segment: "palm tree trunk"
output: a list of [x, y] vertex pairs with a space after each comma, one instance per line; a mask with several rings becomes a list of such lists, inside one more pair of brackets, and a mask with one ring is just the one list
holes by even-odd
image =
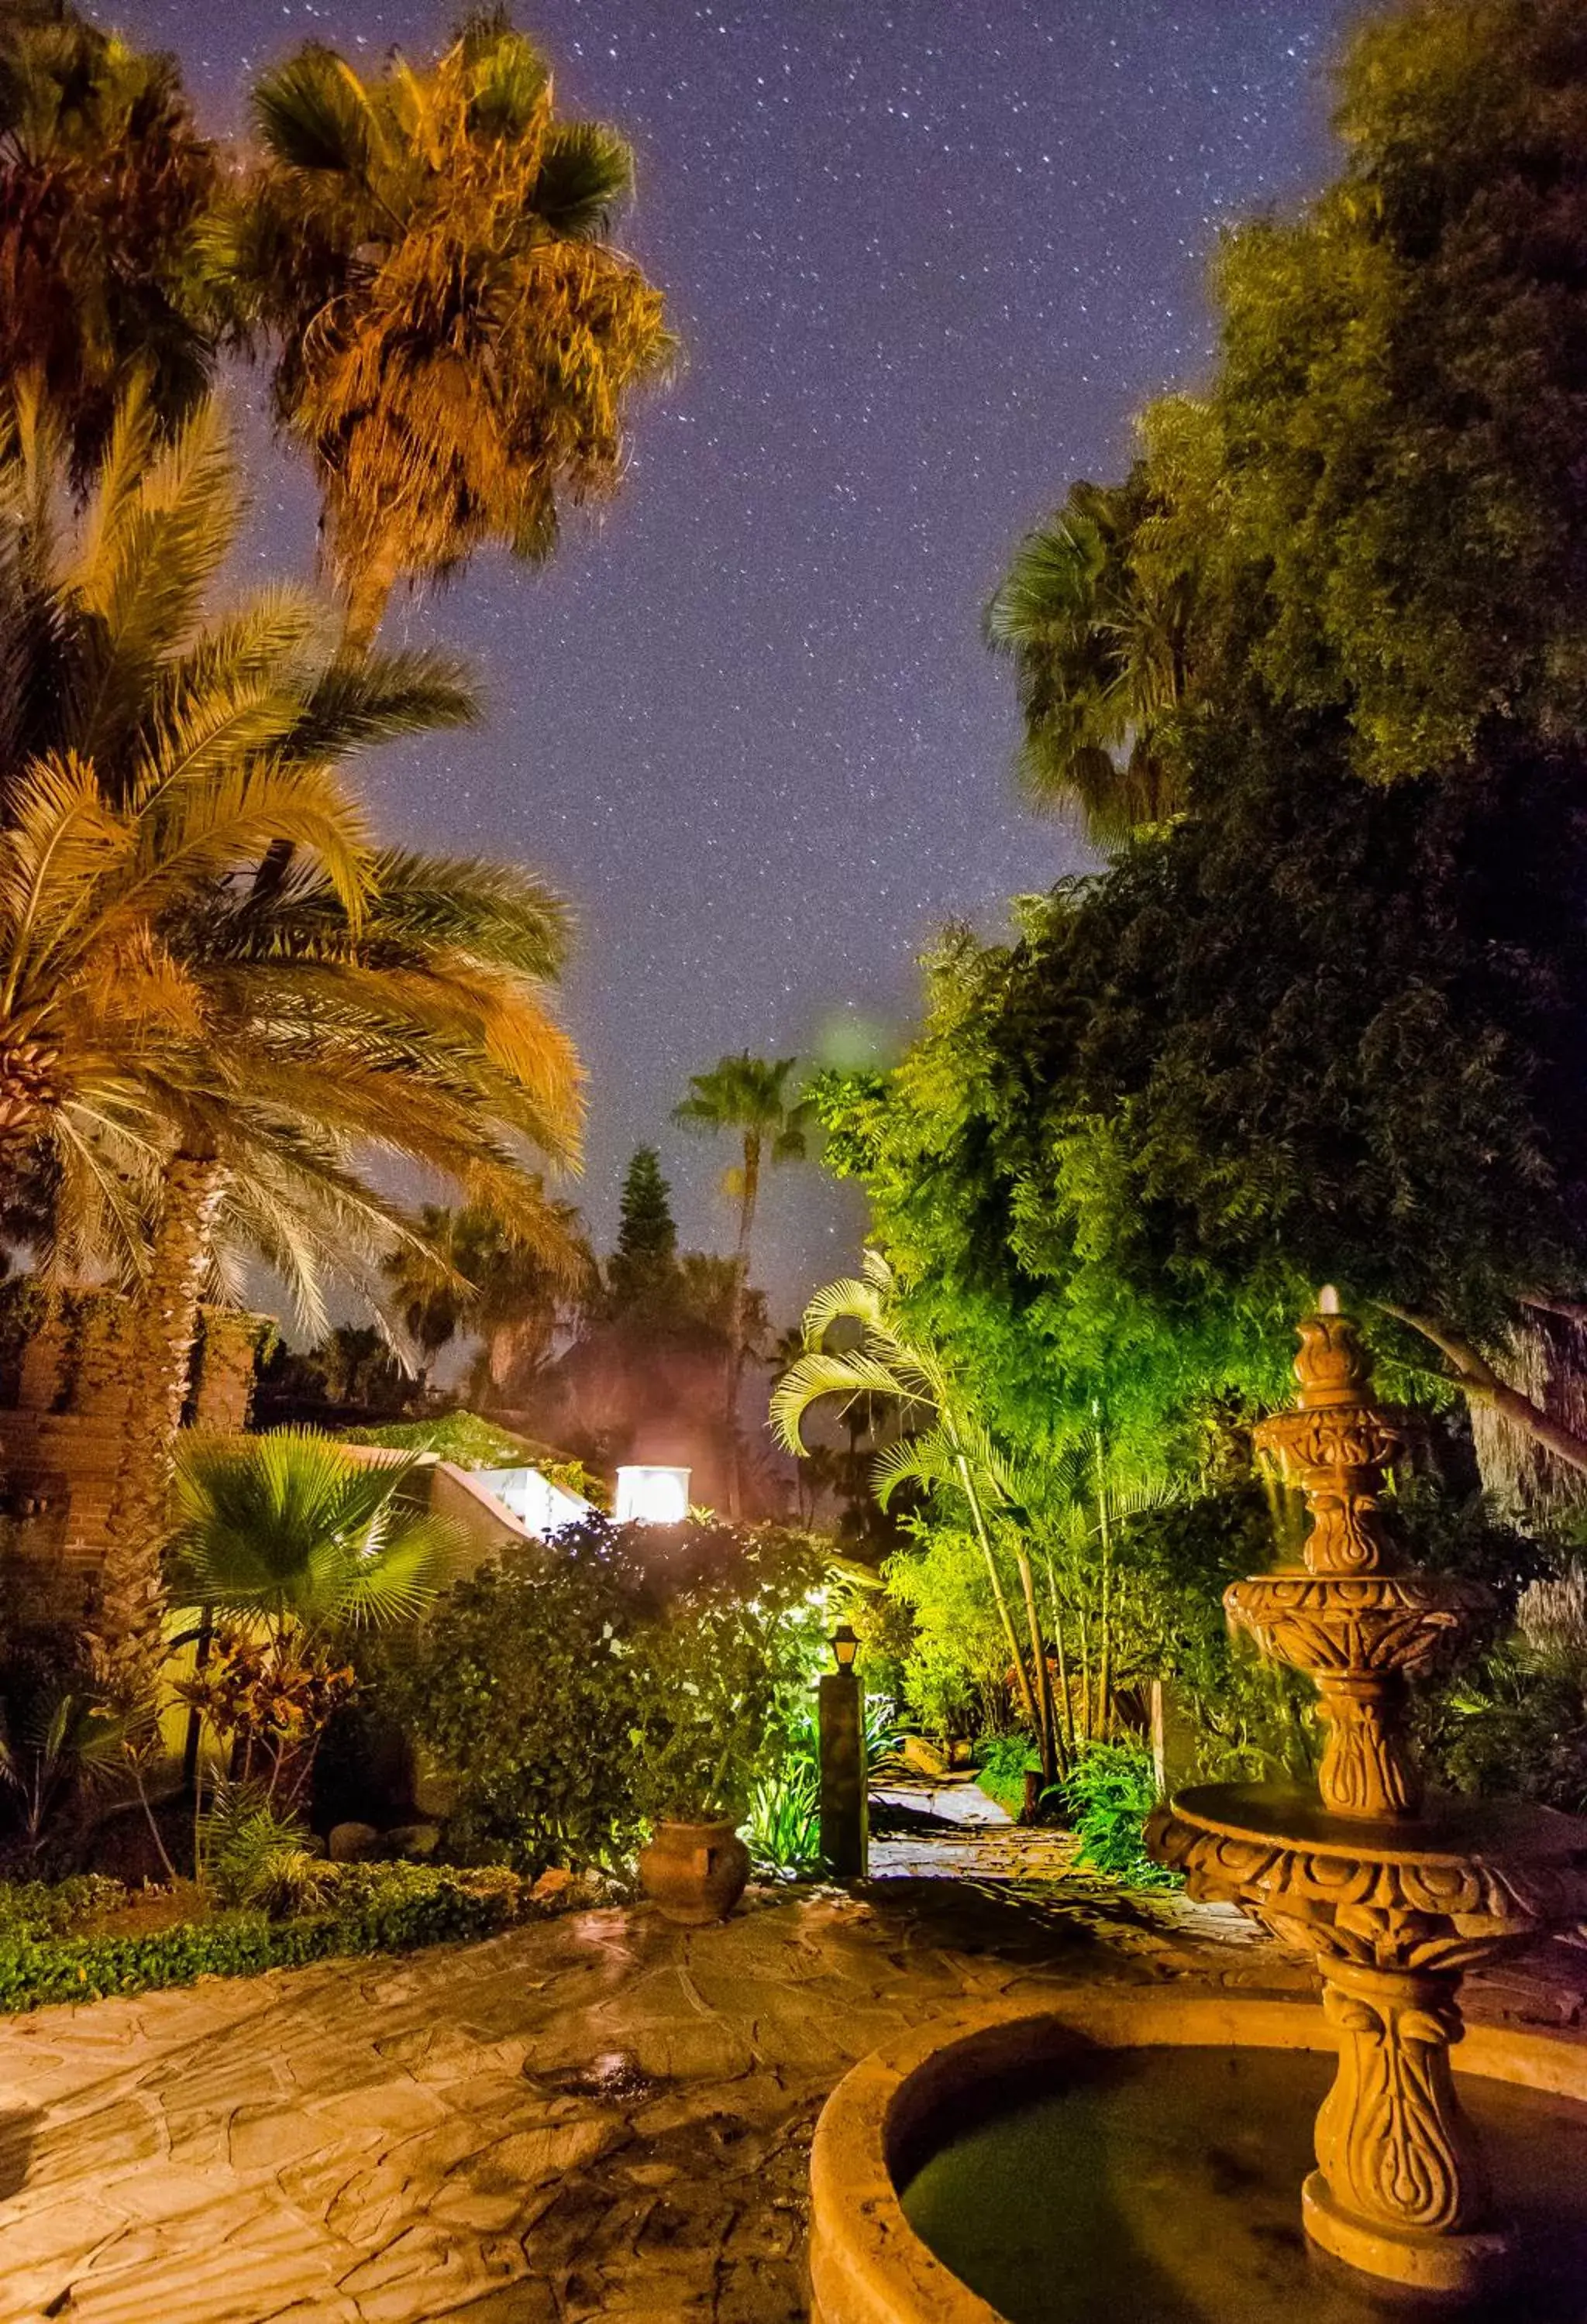
[[14, 1186], [59, 1097], [54, 1071], [58, 1052], [48, 1045], [27, 1038], [7, 1038], [0, 1035], [0, 1187]]
[[187, 1397], [191, 1358], [198, 1333], [199, 1300], [217, 1213], [226, 1193], [226, 1173], [216, 1157], [181, 1154], [168, 1167], [153, 1234], [149, 1273], [137, 1302], [132, 1337], [133, 1377], [125, 1449], [109, 1517], [109, 1541], [101, 1579], [98, 1636], [110, 1662], [134, 1661], [155, 1651], [162, 1612], [161, 1562], [166, 1534], [175, 1442]]
[[1094, 1739], [1090, 1625], [1085, 1605], [1083, 1600], [1077, 1607], [1080, 1650], [1079, 1677], [1082, 1720], [1082, 1740], [1088, 1743]]
[[401, 551], [393, 539], [378, 542], [346, 582], [345, 593], [346, 606], [340, 648], [343, 655], [361, 659], [371, 651], [401, 567]]
[[744, 1357], [744, 1323], [752, 1229], [758, 1201], [761, 1146], [759, 1131], [747, 1130], [744, 1137], [738, 1234], [729, 1330], [725, 1411], [729, 1517], [735, 1523], [742, 1514], [742, 1481], [738, 1423]]

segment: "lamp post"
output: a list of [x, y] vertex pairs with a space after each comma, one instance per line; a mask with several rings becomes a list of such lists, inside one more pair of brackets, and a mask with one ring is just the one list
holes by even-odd
[[850, 1625], [838, 1626], [830, 1642], [837, 1669], [823, 1674], [819, 1683], [820, 1835], [821, 1853], [839, 1879], [864, 1878], [868, 1867], [868, 1812], [862, 1689], [853, 1665], [859, 1642]]

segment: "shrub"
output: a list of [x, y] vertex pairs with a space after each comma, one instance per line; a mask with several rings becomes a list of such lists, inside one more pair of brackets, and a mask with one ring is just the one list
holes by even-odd
[[983, 1737], [974, 1748], [973, 1757], [980, 1789], [1016, 1818], [1023, 1812], [1026, 1795], [1025, 1775], [1028, 1769], [1040, 1767], [1040, 1757], [1032, 1738], [1021, 1730], [1010, 1733]]
[[322, 1910], [293, 1919], [272, 1921], [261, 1910], [243, 1911], [140, 1934], [66, 1934], [92, 1910], [125, 1898], [117, 1883], [68, 1882], [41, 1898], [42, 1883], [0, 1891], [0, 2011], [15, 2013], [54, 2002], [88, 2000], [191, 1983], [201, 1975], [242, 1976], [337, 1956], [401, 1950], [492, 1935], [534, 1911], [524, 1883], [505, 1871], [466, 1871], [396, 1863], [325, 1868], [330, 1877]]
[[818, 1768], [806, 1757], [789, 1756], [773, 1771], [761, 1776], [752, 1792], [743, 1831], [757, 1875], [786, 1878], [814, 1871], [820, 1866], [820, 1784]]
[[738, 1812], [775, 1763], [777, 1738], [820, 1655], [819, 1591], [828, 1554], [808, 1536], [777, 1527], [621, 1527], [595, 1518], [542, 1543], [517, 1545], [447, 1591], [389, 1687], [391, 1705], [461, 1787], [446, 1838], [452, 1854], [537, 1869], [549, 1863], [614, 1867], [631, 1856], [654, 1817], [711, 1802]]
[[1151, 1755], [1141, 1744], [1125, 1742], [1098, 1742], [1086, 1747], [1058, 1786], [1063, 1802], [1080, 1842], [1078, 1862], [1140, 1887], [1178, 1886], [1178, 1877], [1152, 1862], [1143, 1850], [1142, 1828], [1158, 1798]]

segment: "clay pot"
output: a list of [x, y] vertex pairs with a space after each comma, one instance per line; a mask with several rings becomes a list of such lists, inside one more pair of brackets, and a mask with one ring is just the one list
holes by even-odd
[[665, 1918], [682, 1926], [698, 1926], [726, 1918], [743, 1894], [750, 1871], [749, 1851], [735, 1834], [732, 1820], [703, 1821], [663, 1821], [638, 1859], [641, 1886]]

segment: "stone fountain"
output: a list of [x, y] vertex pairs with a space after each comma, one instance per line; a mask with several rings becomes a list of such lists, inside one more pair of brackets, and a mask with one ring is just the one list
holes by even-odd
[[1487, 1595], [1472, 1583], [1410, 1568], [1395, 1551], [1380, 1507], [1386, 1471], [1402, 1445], [1395, 1422], [1370, 1400], [1370, 1368], [1354, 1326], [1328, 1290], [1299, 1328], [1298, 1406], [1260, 1424], [1256, 1440], [1302, 1488], [1312, 1518], [1302, 1566], [1235, 1582], [1224, 1604], [1264, 1655], [1315, 1679], [1326, 1739], [1315, 1794], [1275, 1784], [1190, 1788], [1156, 1813], [1147, 1830], [1151, 1854], [1183, 1873], [1192, 1895], [1233, 1902], [1277, 1934], [1313, 1953], [1323, 1980], [1323, 2007], [1339, 2042], [1338, 2074], [1316, 2119], [1316, 2165], [1301, 2193], [1306, 2228], [1317, 2245], [1366, 2273], [1434, 2292], [1471, 2292], [1491, 2280], [1509, 2254], [1506, 2222], [1492, 2213], [1481, 2153], [1455, 2090], [1449, 2053], [1464, 2032], [1459, 1994], [1467, 1971], [1587, 1912], [1587, 1822], [1536, 1808], [1426, 1798], [1405, 1733], [1408, 1679], [1431, 1671], [1483, 1613]]

